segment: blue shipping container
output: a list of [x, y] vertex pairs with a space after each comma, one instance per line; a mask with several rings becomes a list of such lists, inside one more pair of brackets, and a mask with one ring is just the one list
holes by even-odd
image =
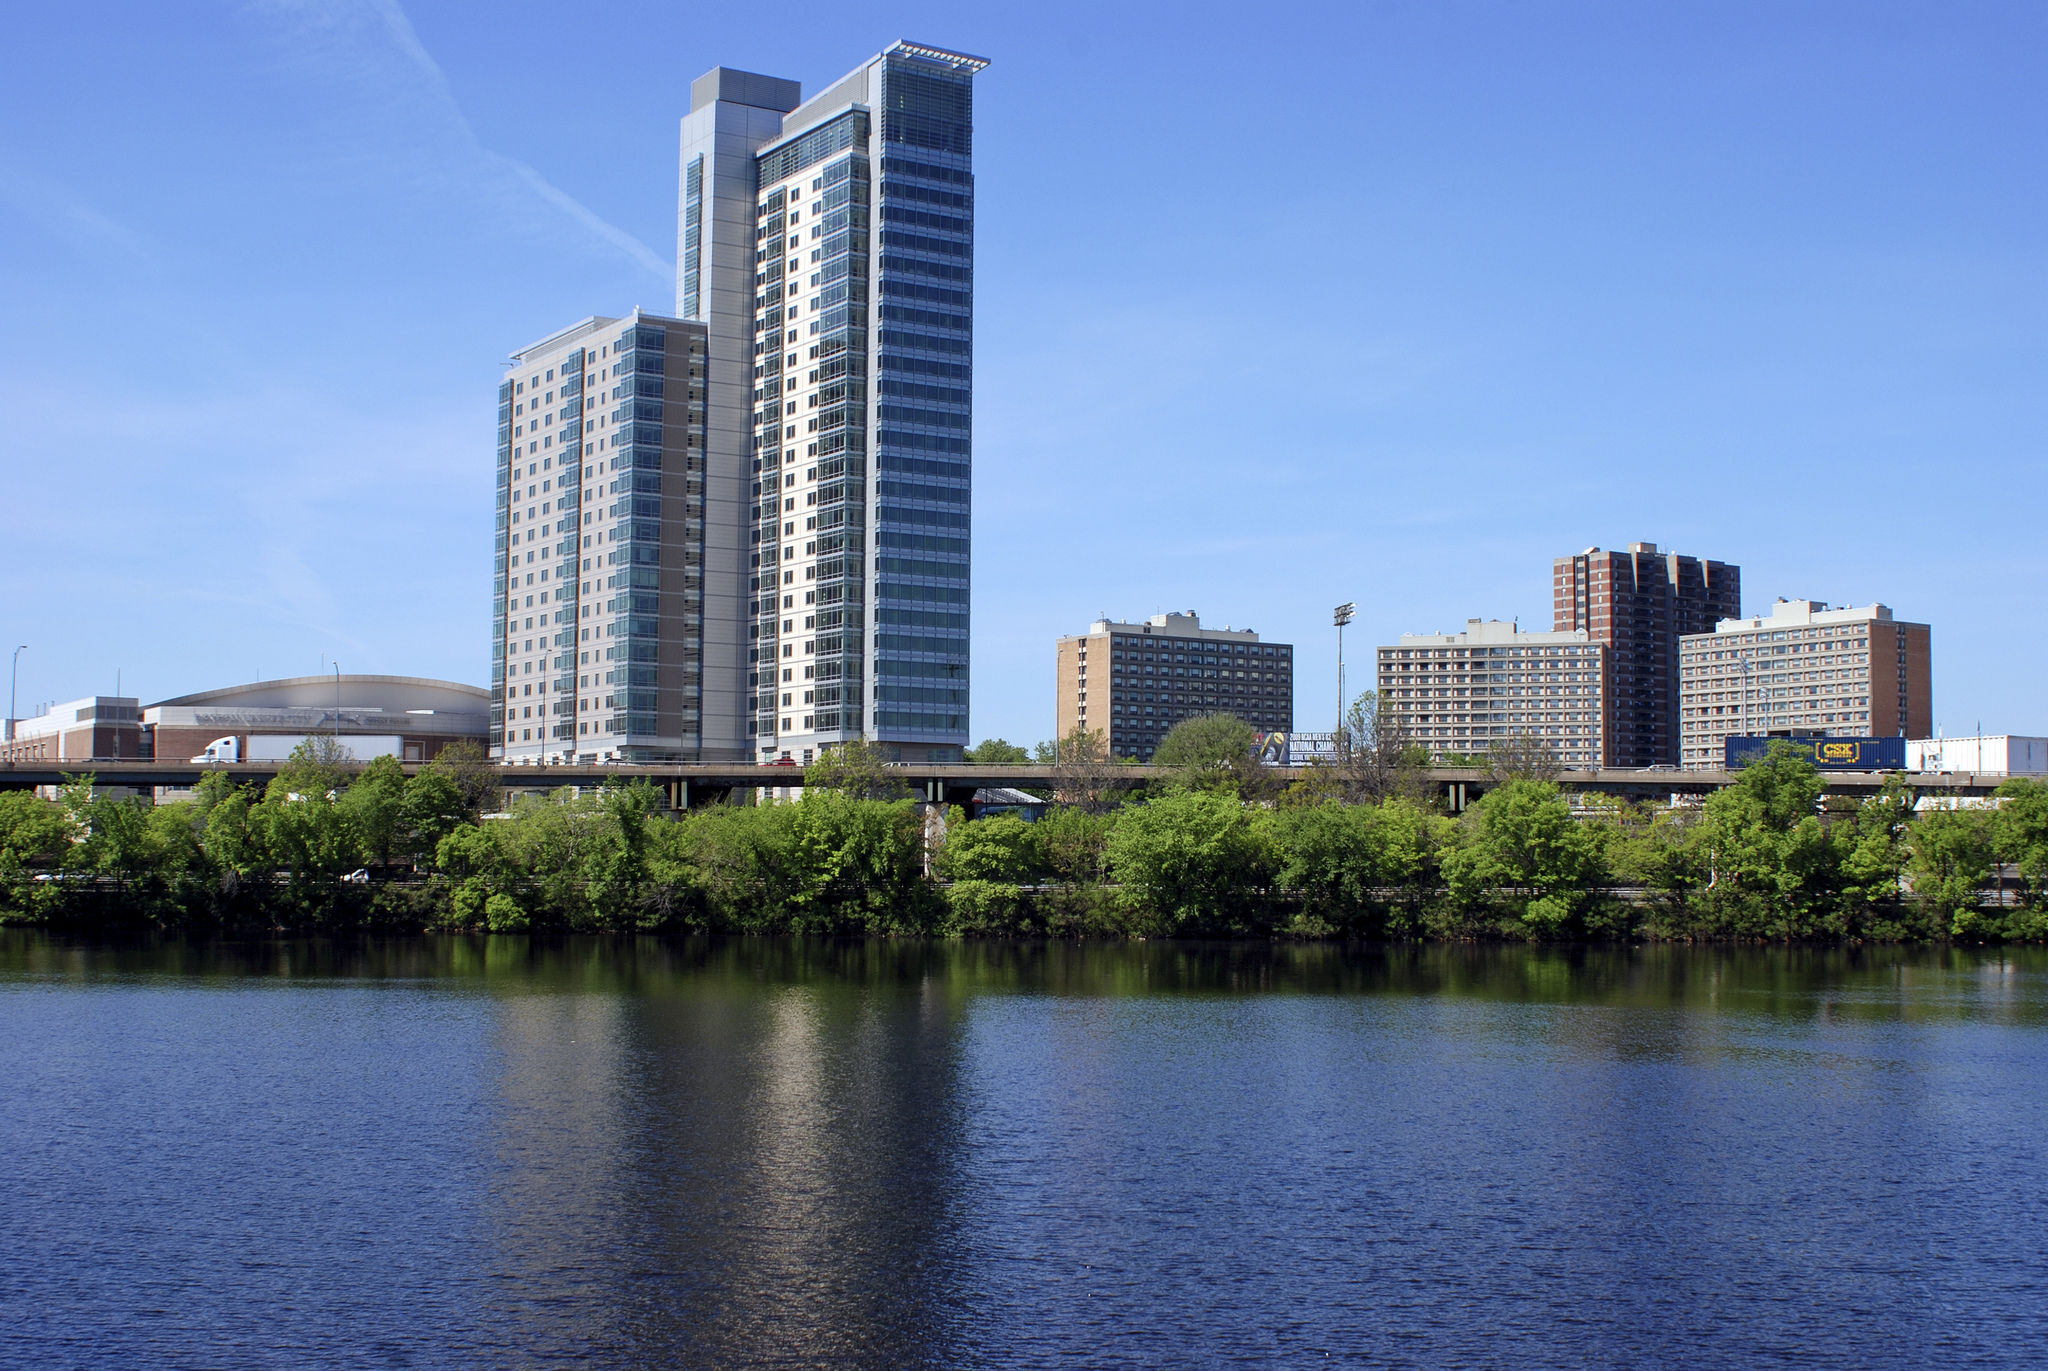
[[1732, 771], [1763, 758], [1772, 743], [1787, 744], [1803, 752], [1822, 770], [1880, 771], [1904, 769], [1906, 762], [1906, 741], [1903, 737], [1863, 738], [1840, 737], [1806, 738], [1735, 737], [1725, 738], [1725, 768]]

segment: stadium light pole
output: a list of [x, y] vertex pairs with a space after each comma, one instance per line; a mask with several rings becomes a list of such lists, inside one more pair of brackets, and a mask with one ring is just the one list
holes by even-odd
[[1333, 612], [1333, 623], [1337, 632], [1337, 673], [1338, 707], [1336, 726], [1333, 736], [1333, 753], [1338, 751], [1338, 741], [1343, 735], [1346, 702], [1345, 697], [1345, 679], [1343, 655], [1343, 628], [1352, 622], [1356, 608], [1355, 602], [1347, 602], [1336, 607]]
[[18, 661], [20, 652], [26, 650], [26, 645], [19, 645], [13, 651], [10, 678], [10, 697], [6, 728], [6, 742], [14, 742], [16, 722], [16, 688], [18, 681]]

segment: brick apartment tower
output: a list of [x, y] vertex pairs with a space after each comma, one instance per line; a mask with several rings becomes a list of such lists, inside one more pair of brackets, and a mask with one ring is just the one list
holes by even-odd
[[1681, 764], [1679, 640], [1682, 635], [1713, 632], [1718, 620], [1740, 616], [1740, 567], [1659, 551], [1656, 544], [1637, 542], [1624, 552], [1593, 548], [1554, 562], [1554, 631], [1584, 630], [1611, 649], [1611, 713], [1607, 765], [1624, 769]]

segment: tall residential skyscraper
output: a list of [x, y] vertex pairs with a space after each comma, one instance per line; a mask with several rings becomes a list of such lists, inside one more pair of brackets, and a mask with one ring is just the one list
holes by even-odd
[[677, 317], [590, 318], [515, 354], [500, 393], [493, 671], [493, 751], [508, 759], [811, 760], [821, 747], [864, 736], [906, 760], [957, 760], [967, 739], [973, 272], [972, 81], [984, 60], [899, 41], [806, 103], [796, 82], [719, 67], [693, 83], [681, 136]]
[[1680, 764], [1679, 637], [1713, 631], [1717, 622], [1740, 614], [1740, 567], [1659, 551], [1654, 543], [1637, 542], [1624, 552], [1595, 548], [1554, 561], [1554, 631], [1584, 630], [1609, 647], [1610, 705], [1606, 764], [1623, 769]]
[[967, 741], [973, 260], [972, 80], [985, 60], [899, 41], [807, 102], [790, 80], [718, 68], [695, 82], [681, 137], [678, 315], [703, 323], [708, 345], [707, 506], [741, 518], [706, 534], [706, 580], [742, 588], [732, 667], [751, 705], [730, 732], [749, 756], [804, 761], [835, 742], [864, 737], [914, 760], [953, 760]]
[[499, 393], [491, 727], [493, 755], [512, 761], [548, 759], [717, 760], [742, 756], [717, 726], [741, 713], [736, 674], [707, 672], [707, 640], [717, 645], [720, 625], [706, 616], [705, 331], [699, 324], [637, 312], [628, 319], [592, 317], [515, 353]]

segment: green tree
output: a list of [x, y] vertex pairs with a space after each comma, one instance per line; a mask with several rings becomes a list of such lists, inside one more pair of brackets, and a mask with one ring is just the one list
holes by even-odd
[[1326, 803], [1349, 800], [1354, 792], [1337, 767], [1319, 759], [1312, 759], [1302, 770], [1301, 774], [1277, 797], [1277, 806], [1282, 809], [1316, 807]]
[[521, 797], [506, 818], [489, 820], [486, 825], [503, 848], [517, 877], [517, 889], [503, 892], [515, 895], [537, 926], [589, 932], [604, 927], [603, 912], [592, 903], [589, 887], [589, 862], [610, 837], [599, 798], [578, 796], [571, 787], [562, 787], [545, 795]]
[[1105, 878], [1108, 842], [1116, 821], [1110, 814], [1070, 806], [1056, 806], [1032, 826], [1045, 872], [1051, 879], [1072, 890], [1095, 886]]
[[1381, 883], [1398, 899], [1406, 914], [1400, 932], [1412, 932], [1424, 906], [1436, 895], [1441, 876], [1440, 859], [1455, 838], [1456, 822], [1407, 796], [1397, 794], [1370, 810], [1369, 839], [1376, 851]]
[[475, 822], [479, 816], [473, 810], [455, 769], [430, 764], [405, 781], [399, 806], [400, 851], [412, 858], [432, 857], [442, 839], [466, 822]]
[[682, 825], [680, 852], [702, 894], [707, 922], [714, 928], [751, 932], [783, 931], [791, 882], [791, 851], [796, 805], [744, 806], [720, 805], [692, 813]]
[[62, 892], [51, 882], [37, 878], [48, 876], [61, 866], [72, 845], [76, 825], [70, 813], [61, 805], [43, 799], [31, 791], [0, 791], [0, 916], [33, 920], [48, 917], [58, 906]]
[[1159, 743], [1152, 759], [1153, 765], [1176, 770], [1178, 783], [1194, 789], [1227, 790], [1236, 793], [1248, 788], [1258, 789], [1267, 769], [1256, 759], [1257, 734], [1250, 724], [1229, 713], [1215, 713], [1187, 718], [1176, 724]]
[[286, 794], [335, 799], [360, 769], [344, 746], [328, 734], [309, 735], [294, 748], [273, 778], [272, 787]]
[[1703, 826], [1699, 812], [1675, 807], [1641, 807], [1616, 803], [1590, 829], [1600, 841], [1603, 869], [1615, 884], [1636, 889], [1642, 896], [1641, 910], [1646, 931], [1683, 935], [1693, 931], [1694, 913], [1689, 902], [1705, 878]]
[[375, 758], [348, 782], [337, 801], [338, 808], [352, 829], [364, 853], [373, 861], [388, 862], [400, 847], [405, 834], [402, 812], [407, 779], [399, 762], [388, 754]]
[[31, 790], [0, 791], [0, 852], [12, 853], [24, 866], [45, 867], [56, 865], [70, 847], [75, 825], [73, 818], [61, 805], [45, 800]]
[[503, 802], [498, 770], [480, 743], [464, 740], [443, 747], [419, 774], [445, 778], [451, 782], [461, 798], [460, 814], [473, 822], [485, 814], [500, 811]]
[[907, 933], [929, 928], [936, 909], [924, 873], [924, 821], [919, 807], [909, 802], [891, 803], [860, 799], [839, 790], [808, 789], [796, 806], [790, 833], [789, 884], [786, 900], [792, 932], [804, 933]]
[[366, 854], [353, 825], [338, 803], [351, 771], [331, 739], [321, 736], [300, 743], [267, 786], [261, 801], [249, 809], [246, 834], [265, 866], [284, 875], [280, 913], [292, 920], [317, 920], [333, 914], [342, 894], [341, 877], [363, 865]]
[[1964, 937], [1978, 931], [1977, 907], [1982, 887], [1990, 873], [1994, 857], [1992, 826], [1983, 810], [1941, 808], [1919, 814], [1911, 825], [1907, 842], [1910, 853], [1909, 873], [1915, 897], [1950, 924], [1952, 933]]
[[1108, 861], [1140, 930], [1172, 935], [1252, 932], [1259, 926], [1259, 894], [1272, 878], [1274, 862], [1270, 837], [1234, 796], [1216, 792], [1174, 791], [1121, 811], [1108, 844]]
[[1455, 846], [1442, 857], [1445, 879], [1453, 898], [1468, 909], [1500, 901], [1531, 931], [1559, 932], [1583, 909], [1585, 894], [1600, 876], [1598, 841], [1574, 819], [1569, 806], [1553, 783], [1516, 779], [1490, 792], [1469, 809], [1458, 824]]
[[1437, 886], [1437, 860], [1453, 825], [1407, 797], [1397, 796], [1379, 804], [1348, 804], [1332, 800], [1311, 806], [1284, 807], [1274, 812], [1273, 827], [1278, 850], [1280, 886], [1304, 899], [1302, 931], [1343, 928], [1374, 935], [1412, 931], [1415, 918]]
[[1888, 776], [1879, 792], [1862, 801], [1838, 826], [1845, 913], [1858, 921], [1845, 926], [1845, 931], [1859, 931], [1860, 917], [1870, 911], [1896, 907], [1903, 897], [1910, 854], [1908, 837], [1913, 820], [1914, 794], [1905, 777], [1896, 773]]
[[1996, 794], [1998, 805], [1990, 826], [1996, 860], [2013, 865], [2024, 884], [2026, 903], [2039, 909], [2048, 898], [2048, 784], [2033, 779], [2011, 778], [2001, 785]]
[[1354, 924], [1370, 904], [1382, 879], [1368, 807], [1329, 800], [1310, 806], [1290, 806], [1275, 812], [1275, 834], [1280, 857], [1278, 884], [1303, 899], [1305, 916], [1314, 921], [1336, 927]]
[[451, 883], [449, 921], [459, 926], [474, 927], [487, 924], [489, 904], [494, 897], [506, 899], [518, 906], [511, 893], [518, 883], [513, 864], [498, 836], [502, 824], [464, 824], [445, 835], [438, 844], [434, 859], [435, 869]]
[[1701, 839], [1706, 849], [1707, 883], [1693, 899], [1707, 919], [1705, 933], [1781, 938], [1841, 931], [1842, 845], [1829, 832], [1817, 813], [1825, 786], [1811, 759], [1787, 745], [1774, 743], [1765, 757], [1743, 768], [1735, 783], [1712, 795], [1705, 803]]
[[585, 898], [589, 901], [599, 926], [614, 930], [658, 928], [676, 913], [676, 879], [657, 880], [660, 846], [659, 792], [651, 782], [643, 779], [605, 787], [597, 799], [601, 820], [591, 849], [584, 858]]
[[1030, 754], [1022, 747], [1001, 738], [992, 738], [966, 749], [963, 755], [966, 762], [985, 766], [1030, 764]]
[[1008, 934], [1036, 931], [1029, 901], [1022, 886], [1037, 884], [1043, 877], [1043, 860], [1036, 826], [1013, 816], [997, 816], [969, 822], [954, 808], [945, 839], [932, 860], [934, 874], [947, 883], [944, 894], [949, 913], [947, 928], [953, 933]]
[[864, 739], [854, 739], [828, 747], [803, 773], [804, 788], [839, 792], [856, 799], [888, 801], [905, 798], [909, 793], [908, 783], [892, 767], [884, 749]]
[[948, 825], [945, 841], [933, 858], [934, 873], [949, 881], [972, 880], [1018, 884], [1034, 884], [1043, 876], [1043, 861], [1035, 825], [1013, 816], [1001, 815], [968, 822], [956, 819]]

